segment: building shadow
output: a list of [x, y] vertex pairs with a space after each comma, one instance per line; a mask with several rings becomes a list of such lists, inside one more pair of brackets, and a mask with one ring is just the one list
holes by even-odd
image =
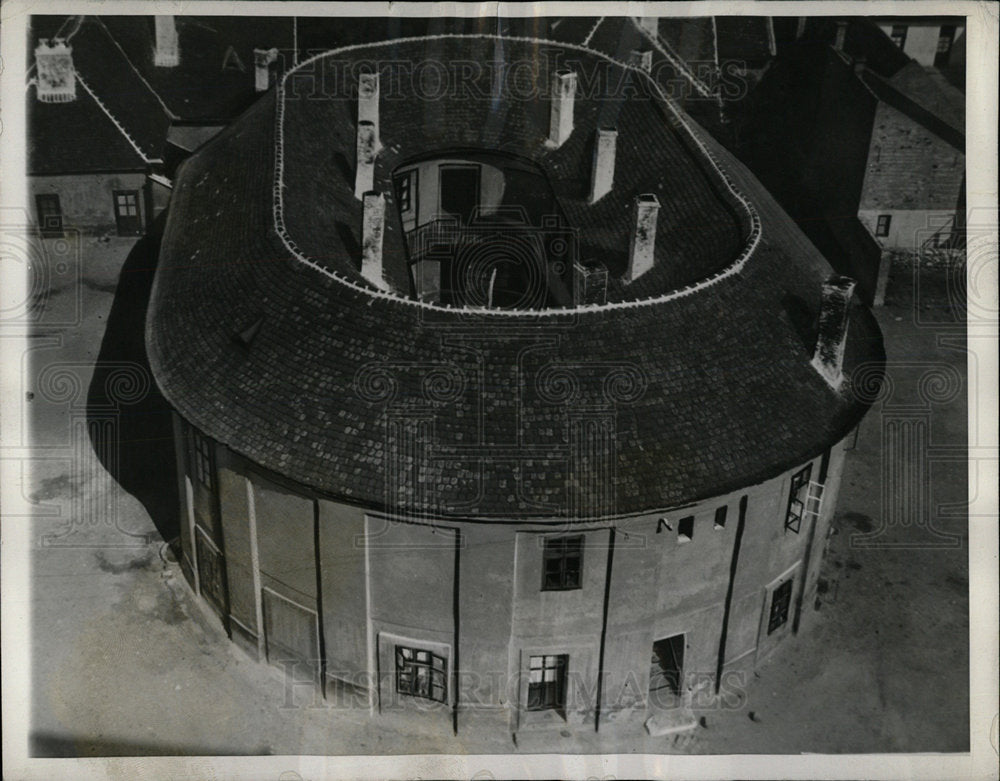
[[[145, 321], [166, 215], [164, 211], [152, 224], [147, 234], [136, 243], [123, 264], [87, 397], [88, 427], [92, 444], [102, 464], [122, 488], [142, 503], [162, 538], [176, 548], [179, 531], [179, 500], [176, 488], [176, 466], [173, 445], [171, 409], [153, 379], [145, 347]], [[115, 425], [106, 425], [110, 417]]]

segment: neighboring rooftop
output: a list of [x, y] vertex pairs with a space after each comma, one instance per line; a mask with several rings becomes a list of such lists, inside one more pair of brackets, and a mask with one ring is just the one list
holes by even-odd
[[[147, 320], [147, 344], [153, 373], [167, 400], [194, 426], [271, 471], [326, 494], [368, 507], [416, 510], [466, 518], [597, 517], [673, 507], [762, 481], [822, 452], [854, 427], [868, 405], [844, 388], [835, 392], [811, 366], [821, 285], [832, 270], [747, 170], [697, 127], [674, 128], [660, 102], [637, 95], [621, 104], [612, 103], [629, 169], [615, 187], [638, 188], [663, 181], [671, 212], [696, 220], [696, 229], [681, 225], [664, 245], [684, 248], [680, 258], [706, 269], [730, 262], [746, 240], [711, 182], [712, 157], [759, 217], [761, 231], [739, 271], [682, 297], [574, 311], [480, 313], [434, 308], [395, 296], [379, 295], [348, 275], [356, 259], [326, 226], [332, 216], [356, 232], [358, 209], [346, 212], [339, 158], [354, 156], [355, 133], [349, 105], [334, 101], [281, 102], [273, 91], [181, 167], [175, 186]], [[620, 204], [610, 204], [606, 215], [574, 204], [580, 138], [571, 138], [564, 152], [545, 151], [538, 141], [538, 112], [548, 113], [545, 99], [486, 113], [477, 100], [468, 108], [383, 98], [384, 169], [422, 145], [493, 144], [528, 153], [545, 165], [570, 215], [584, 227], [593, 222], [613, 235]], [[607, 464], [612, 487], [575, 506], [571, 500], [591, 466], [574, 459], [571, 411], [588, 410], [614, 428]], [[869, 312], [851, 308], [845, 374], [865, 365], [861, 391], [870, 393], [884, 358], [879, 332]], [[560, 50], [558, 42], [488, 38], [414, 43], [423, 59], [500, 52]], [[283, 192], [288, 232], [302, 248], [325, 252], [313, 268], [296, 258], [279, 234], [273, 194]], [[583, 99], [574, 136], [588, 135], [600, 107]], [[342, 58], [368, 58], [403, 45], [399, 42], [331, 53]], [[641, 143], [633, 123], [657, 138], [663, 148]], [[275, 188], [276, 154], [287, 167], [288, 176]], [[394, 436], [387, 427], [390, 408], [402, 428]], [[617, 252], [610, 240], [595, 237], [595, 248]], [[598, 57], [563, 48], [563, 59]], [[408, 429], [415, 414], [430, 428]]]

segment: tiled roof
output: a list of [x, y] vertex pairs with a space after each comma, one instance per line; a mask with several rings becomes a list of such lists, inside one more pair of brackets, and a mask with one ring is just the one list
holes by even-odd
[[[820, 283], [831, 272], [826, 262], [743, 167], [696, 127], [693, 131], [759, 213], [762, 238], [740, 271], [700, 291], [660, 303], [602, 308], [545, 317], [433, 309], [340, 282], [296, 260], [275, 232], [276, 96], [271, 93], [182, 166], [175, 185], [147, 322], [147, 345], [154, 374], [168, 401], [196, 427], [261, 465], [318, 491], [366, 506], [411, 509], [447, 516], [491, 518], [592, 517], [675, 506], [762, 481], [821, 452], [853, 427], [867, 407], [846, 392], [834, 392], [809, 365], [814, 337], [808, 322], [818, 311]], [[302, 124], [282, 152], [313, 160], [317, 182], [328, 176], [336, 152], [353, 156], [354, 128]], [[862, 362], [883, 360], [881, 337], [870, 313], [858, 307], [852, 311], [845, 367], [848, 374]], [[728, 246], [731, 216], [703, 219], [689, 256]], [[441, 108], [409, 115], [415, 134], [453, 144], [456, 130], [438, 126]], [[509, 115], [497, 140], [523, 141], [534, 133], [533, 108]], [[320, 189], [302, 192], [302, 177], [286, 180], [286, 207], [304, 208]], [[696, 174], [681, 179], [666, 169], [652, 173], [699, 198]], [[466, 128], [469, 142], [485, 142], [496, 129]], [[656, 164], [686, 165], [676, 148]], [[395, 107], [384, 101], [381, 114], [388, 130]], [[301, 241], [309, 241], [306, 224], [288, 227]], [[429, 58], [448, 51], [429, 42], [422, 49]], [[623, 107], [619, 130], [639, 116]], [[319, 112], [303, 111], [299, 119], [333, 117]], [[257, 330], [248, 344], [236, 334]], [[552, 169], [554, 180], [570, 169]]]

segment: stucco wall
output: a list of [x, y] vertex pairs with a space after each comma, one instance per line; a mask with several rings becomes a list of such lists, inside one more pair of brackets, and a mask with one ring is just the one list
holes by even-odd
[[34, 198], [37, 194], [53, 193], [58, 195], [63, 216], [63, 227], [90, 233], [116, 232], [116, 226], [113, 195], [114, 190], [137, 191], [141, 225], [146, 225], [146, 202], [143, 194], [147, 176], [141, 172], [133, 173], [107, 174], [94, 173], [56, 176], [28, 176], [28, 185], [31, 198], [31, 208], [35, 209]]

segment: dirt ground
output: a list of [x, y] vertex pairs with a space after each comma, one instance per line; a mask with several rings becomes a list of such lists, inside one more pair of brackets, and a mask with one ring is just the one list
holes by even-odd
[[[252, 661], [227, 639], [214, 617], [195, 601], [163, 536], [169, 535], [169, 496], [156, 494], [155, 464], [142, 456], [165, 446], [161, 406], [137, 407], [115, 425], [154, 432], [141, 442], [127, 436], [117, 454], [95, 453], [95, 394], [93, 369], [110, 319], [133, 349], [141, 345], [141, 310], [120, 300], [147, 290], [151, 269], [137, 261], [122, 267], [130, 242], [85, 240], [79, 276], [51, 293], [36, 341], [35, 363], [25, 382], [38, 451], [26, 494], [36, 505], [31, 563], [33, 698], [30, 754], [37, 756], [603, 752], [722, 753], [961, 752], [969, 746], [969, 607], [965, 461], [948, 454], [966, 444], [966, 358], [959, 341], [962, 313], [951, 306], [947, 269], [924, 269], [934, 295], [914, 296], [913, 276], [901, 265], [893, 276], [888, 305], [876, 312], [885, 334], [894, 396], [879, 401], [864, 422], [848, 458], [817, 611], [807, 610], [801, 627], [743, 687], [740, 696], [698, 713], [702, 725], [684, 735], [653, 738], [642, 734], [590, 734], [511, 742], [510, 734], [466, 729], [458, 736], [419, 733], [390, 721], [373, 729], [364, 707], [335, 707], [316, 700], [309, 687], [290, 687], [278, 670]], [[919, 524], [880, 526], [886, 504], [882, 489], [882, 444], [900, 399], [924, 404], [933, 452], [924, 467], [929, 481], [927, 513], [943, 538]], [[41, 372], [59, 364], [69, 368], [86, 392], [87, 404], [60, 396]], [[960, 393], [938, 386], [929, 397], [925, 377], [933, 367], [948, 366], [946, 382], [958, 378]], [[81, 325], [60, 325], [58, 314], [80, 304]], [[107, 467], [117, 459], [120, 480], [111, 479]], [[128, 374], [131, 359], [127, 352], [116, 358]], [[955, 547], [933, 547], [946, 538]], [[143, 415], [156, 422], [142, 429]]]

